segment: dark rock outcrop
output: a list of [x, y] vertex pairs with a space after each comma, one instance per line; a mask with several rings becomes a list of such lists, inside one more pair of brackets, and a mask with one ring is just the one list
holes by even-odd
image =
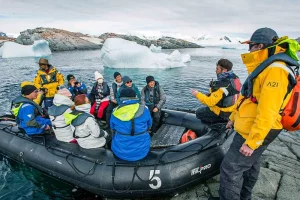
[[4, 32], [0, 32], [0, 37], [7, 37], [7, 36]]
[[49, 46], [52, 51], [59, 51], [80, 50], [99, 49], [103, 46], [100, 44], [96, 44], [92, 42], [89, 41], [90, 36], [82, 34], [83, 33], [76, 33], [63, 30], [59, 29], [50, 28], [46, 28], [38, 27], [40, 28], [32, 29], [28, 29], [20, 33], [20, 34], [16, 41], [17, 43], [25, 45], [32, 45], [36, 39], [37, 40], [43, 39], [49, 42]]
[[188, 48], [199, 48], [203, 47], [194, 43], [183, 40], [170, 37], [164, 37], [160, 38], [157, 40], [152, 40], [142, 39], [136, 36], [126, 35], [111, 33], [105, 33], [101, 35], [98, 37], [104, 41], [108, 38], [121, 38], [127, 40], [136, 42], [138, 44], [143, 45], [148, 47], [152, 44], [156, 46], [161, 46], [163, 50], [164, 49], [169, 49]]

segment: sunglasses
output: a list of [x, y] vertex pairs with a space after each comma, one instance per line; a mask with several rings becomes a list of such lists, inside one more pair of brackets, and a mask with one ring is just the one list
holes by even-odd
[[132, 79], [131, 81], [126, 82], [127, 84], [132, 83]]
[[249, 50], [250, 50], [255, 46], [259, 44], [256, 43], [250, 43], [249, 46]]
[[37, 93], [41, 90], [36, 90], [33, 92]]

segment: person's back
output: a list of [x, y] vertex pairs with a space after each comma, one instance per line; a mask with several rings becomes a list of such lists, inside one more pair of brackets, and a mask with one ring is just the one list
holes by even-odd
[[150, 141], [151, 139], [148, 130], [152, 124], [151, 116], [149, 111], [147, 107], [143, 105], [139, 105], [139, 100], [135, 98], [136, 94], [131, 88], [126, 88], [121, 91], [120, 98], [120, 106], [115, 109], [111, 117], [110, 125], [112, 130], [114, 131], [114, 134], [112, 142], [112, 150], [116, 156], [124, 160], [130, 161], [134, 161], [139, 160], [145, 157], [148, 153], [150, 149]]
[[48, 119], [41, 117], [43, 116], [43, 112], [42, 108], [33, 101], [33, 100], [37, 98], [38, 94], [38, 91], [34, 85], [29, 84], [23, 86], [21, 91], [22, 95], [15, 98], [12, 102], [12, 108], [11, 110], [14, 116], [16, 117], [16, 121], [19, 127], [20, 128], [25, 131], [26, 135], [42, 134], [45, 130], [49, 130], [51, 125], [51, 121]]
[[71, 113], [72, 111], [71, 107], [74, 105], [73, 101], [71, 100], [72, 96], [68, 89], [64, 88], [59, 90], [58, 89], [58, 94], [55, 94], [53, 102], [53, 105], [49, 108], [48, 113], [50, 117], [53, 126], [53, 130], [57, 139], [57, 140], [65, 142], [75, 142], [75, 140], [73, 137], [73, 133], [74, 129], [71, 125], [67, 125], [65, 121], [65, 114], [67, 113]]
[[78, 143], [82, 148], [89, 149], [102, 147], [106, 144], [106, 140], [105, 137], [107, 137], [107, 133], [105, 131], [101, 130], [97, 122], [94, 117], [90, 114], [89, 113], [91, 106], [87, 98], [84, 94], [83, 94], [76, 96], [74, 101], [75, 103], [75, 110], [65, 116], [67, 121], [68, 121], [67, 124], [70, 123], [75, 127], [74, 138], [76, 138]]

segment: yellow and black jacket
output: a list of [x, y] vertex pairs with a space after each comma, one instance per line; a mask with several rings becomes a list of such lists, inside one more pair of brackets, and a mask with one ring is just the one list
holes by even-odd
[[49, 71], [47, 74], [45, 70], [38, 70], [36, 77], [34, 79], [34, 84], [38, 89], [43, 88], [47, 89], [47, 93], [45, 95], [46, 99], [48, 97], [54, 97], [54, 96], [57, 92], [57, 88], [62, 85], [64, 84], [64, 76], [59, 72], [58, 72], [56, 68], [52, 66], [49, 67]]
[[207, 95], [200, 92], [197, 93], [196, 98], [203, 104], [209, 107], [209, 109], [217, 115], [221, 117], [225, 117], [226, 119], [230, 115], [234, 108], [234, 105], [239, 95], [241, 84], [239, 78], [233, 73], [232, 72], [232, 77], [227, 79], [223, 79], [219, 81], [215, 81], [211, 84], [210, 93]]
[[[247, 84], [244, 83], [242, 90], [242, 94], [235, 105], [235, 108], [230, 117], [230, 120], [234, 122], [234, 127], [237, 133], [238, 133], [246, 140], [245, 142], [251, 149], [255, 150], [264, 143], [266, 136], [275, 138], [278, 135], [270, 135], [272, 134], [271, 130], [281, 130], [282, 128], [280, 111], [285, 107], [290, 98], [291, 92], [290, 80], [293, 75], [292, 70], [286, 65], [297, 65], [296, 61], [290, 58], [291, 62], [276, 61], [270, 64], [252, 80], [247, 83], [251, 83], [251, 96], [246, 96], [243, 92], [244, 88]], [[244, 54], [242, 55], [242, 59], [247, 68], [249, 75], [257, 68], [261, 66], [264, 61], [271, 58], [269, 49], [263, 49], [255, 52]], [[279, 46], [274, 47], [275, 52], [273, 56], [280, 53], [287, 51]]]

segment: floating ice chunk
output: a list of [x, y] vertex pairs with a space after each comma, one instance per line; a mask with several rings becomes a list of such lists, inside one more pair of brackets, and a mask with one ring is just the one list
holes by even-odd
[[51, 55], [51, 50], [50, 50], [48, 41], [44, 40], [36, 40], [38, 41], [34, 41], [34, 43], [32, 47], [34, 54], [35, 57], [46, 57], [50, 55]]
[[244, 50], [248, 50], [249, 46], [248, 48], [248, 45], [242, 44], [228, 44], [226, 45], [222, 45], [221, 48], [224, 49], [231, 49]]
[[46, 57], [50, 55], [51, 55], [51, 51], [49, 47], [49, 43], [47, 41], [43, 40], [37, 40], [39, 41], [34, 41], [34, 44], [32, 45], [22, 45], [12, 42], [5, 42], [3, 46], [1, 47], [0, 52], [0, 56], [2, 50], [2, 58], [22, 57]]
[[177, 49], [170, 55], [163, 53], [153, 53], [150, 49], [145, 46], [140, 45], [135, 42], [129, 41], [123, 39], [117, 38], [108, 38], [105, 42], [101, 50], [100, 55], [104, 66], [111, 68], [168, 68], [181, 67], [186, 66], [182, 60], [186, 60], [187, 55], [182, 55]]
[[149, 48], [152, 52], [156, 53], [160, 53], [162, 49], [162, 47], [160, 46], [156, 46], [152, 44], [151, 45]]

